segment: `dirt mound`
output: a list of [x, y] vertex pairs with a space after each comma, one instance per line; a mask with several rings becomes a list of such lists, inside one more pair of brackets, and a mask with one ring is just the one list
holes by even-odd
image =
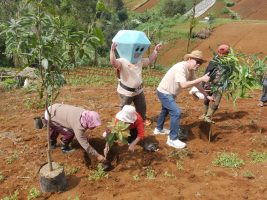
[[266, 20], [267, 18], [267, 11], [266, 13], [267, 7], [267, 1], [265, 0], [236, 0], [236, 5], [233, 7], [231, 9], [239, 14], [242, 19], [246, 19], [261, 20]]

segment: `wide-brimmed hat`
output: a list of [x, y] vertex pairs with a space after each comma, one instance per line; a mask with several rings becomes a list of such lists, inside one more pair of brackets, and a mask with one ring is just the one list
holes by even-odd
[[128, 123], [134, 123], [136, 121], [137, 117], [135, 107], [134, 107], [130, 105], [126, 105], [122, 108], [123, 109], [116, 114], [116, 118], [121, 121]]
[[220, 54], [225, 55], [229, 53], [230, 49], [229, 45], [223, 44], [219, 46], [217, 52]]
[[199, 61], [205, 62], [207, 61], [203, 59], [203, 55], [202, 51], [196, 50], [192, 51], [191, 53], [187, 54], [184, 56], [184, 60], [186, 61], [191, 58], [194, 59], [201, 60]]

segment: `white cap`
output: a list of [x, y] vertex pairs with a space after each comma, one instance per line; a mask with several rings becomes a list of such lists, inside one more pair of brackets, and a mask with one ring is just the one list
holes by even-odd
[[116, 114], [116, 118], [121, 121], [128, 123], [134, 123], [136, 121], [137, 117], [135, 107], [134, 107], [130, 105], [126, 105], [122, 108], [123, 109]]

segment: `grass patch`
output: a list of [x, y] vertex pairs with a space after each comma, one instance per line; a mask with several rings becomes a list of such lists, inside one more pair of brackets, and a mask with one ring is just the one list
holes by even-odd
[[0, 174], [0, 183], [4, 181], [5, 180], [5, 176], [1, 173]]
[[267, 161], [267, 152], [259, 152], [255, 150], [252, 150], [249, 155], [252, 160], [252, 163], [259, 163]]
[[244, 165], [244, 161], [237, 156], [239, 155], [234, 153], [230, 153], [222, 152], [224, 153], [219, 153], [216, 159], [212, 162], [215, 166], [231, 168], [239, 168]]
[[138, 174], [137, 174], [133, 176], [133, 180], [136, 181], [140, 181], [140, 178]]

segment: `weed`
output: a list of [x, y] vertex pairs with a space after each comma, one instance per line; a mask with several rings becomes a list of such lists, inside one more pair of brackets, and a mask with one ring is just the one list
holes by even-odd
[[[75, 196], [73, 200], [80, 200], [79, 196]], [[72, 200], [71, 196], [70, 198], [69, 196], [67, 200]]]
[[258, 163], [262, 162], [267, 161], [267, 152], [257, 152], [256, 150], [252, 150], [249, 155], [251, 157], [252, 161], [252, 163]]
[[217, 157], [213, 162], [213, 164], [216, 166], [223, 167], [236, 168], [240, 168], [243, 164], [244, 166], [244, 161], [242, 159], [238, 158], [238, 155], [234, 153], [230, 153], [222, 152], [224, 153], [220, 153]]
[[170, 153], [169, 157], [171, 157], [178, 160], [180, 159], [182, 160], [186, 157], [188, 157], [192, 155], [192, 152], [188, 149], [181, 149], [179, 150], [174, 150]]
[[184, 162], [182, 161], [176, 161], [176, 166], [179, 171], [183, 171], [184, 169]]
[[2, 199], [0, 200], [18, 200], [19, 191], [17, 190], [14, 192], [15, 193], [7, 197], [5, 197]]
[[261, 136], [257, 137], [256, 136], [250, 139], [254, 145], [260, 144], [258, 145], [262, 146], [267, 147], [267, 137], [265, 136], [259, 135]]
[[164, 175], [166, 177], [168, 177], [171, 178], [176, 176], [172, 173], [167, 171], [166, 171], [165, 170]]
[[80, 169], [79, 167], [66, 167], [66, 175], [68, 176], [76, 174]]
[[97, 169], [92, 171], [88, 178], [90, 179], [88, 180], [92, 180], [97, 181], [106, 176], [107, 175], [103, 168], [101, 164], [98, 164]]
[[41, 192], [36, 188], [31, 188], [31, 190], [29, 192], [27, 199], [30, 200], [37, 198], [41, 196]]
[[138, 174], [137, 174], [133, 176], [133, 180], [135, 181], [139, 181], [140, 180], [140, 176], [139, 178]]
[[207, 176], [214, 176], [212, 177], [216, 176], [215, 171], [214, 173], [210, 167], [208, 169], [204, 170], [204, 175]]
[[5, 176], [1, 173], [0, 174], [0, 183], [4, 181], [5, 180]]
[[11, 164], [17, 160], [19, 159], [19, 154], [16, 150], [12, 155], [6, 158], [6, 163], [10, 165]]
[[151, 180], [155, 179], [156, 175], [155, 171], [152, 167], [148, 167], [146, 170], [146, 173], [147, 179]]
[[5, 90], [11, 90], [15, 88], [16, 84], [17, 84], [15, 79], [9, 78], [7, 79], [3, 82], [4, 91]]
[[250, 179], [256, 178], [255, 177], [255, 175], [250, 171], [246, 171], [243, 173], [243, 177]]

